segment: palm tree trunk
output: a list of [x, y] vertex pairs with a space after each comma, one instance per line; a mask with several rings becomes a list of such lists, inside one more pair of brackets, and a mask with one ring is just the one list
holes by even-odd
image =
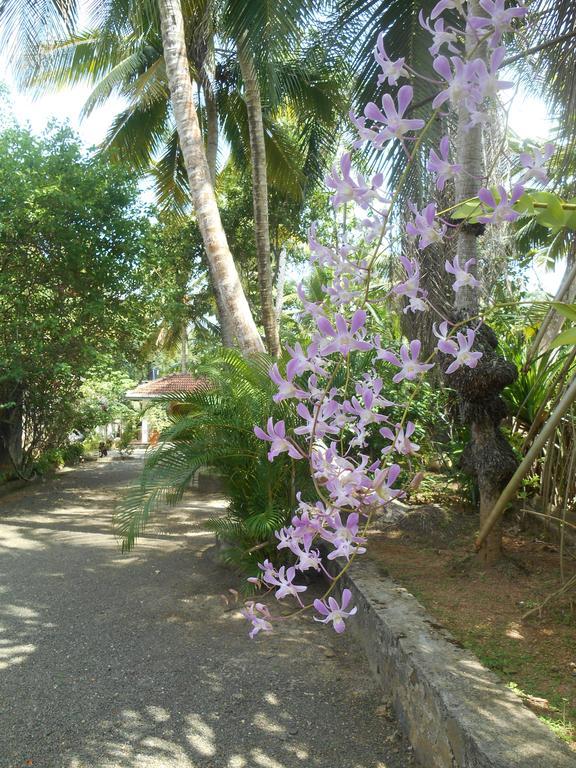
[[275, 308], [275, 313], [277, 325], [279, 324], [284, 302], [284, 294], [286, 279], [287, 266], [286, 251], [284, 247], [279, 250], [277, 265]]
[[206, 156], [212, 185], [215, 189], [216, 183], [218, 144], [219, 133], [218, 132], [218, 112], [212, 86], [206, 73], [202, 74], [202, 87], [204, 98], [206, 114]]
[[[212, 85], [207, 74], [203, 69], [201, 75], [206, 114], [206, 156], [211, 183], [214, 190], [216, 185], [217, 162], [218, 148], [218, 113]], [[235, 343], [234, 327], [219, 292], [215, 290], [215, 284], [211, 266], [209, 266], [209, 278], [213, 291], [217, 307], [222, 343], [226, 347], [233, 347]]]
[[237, 47], [239, 63], [244, 84], [251, 152], [251, 159], [255, 229], [255, 234], [262, 319], [269, 353], [276, 357], [280, 355], [280, 343], [274, 308], [269, 226], [267, 168], [262, 108], [260, 90], [255, 71], [252, 57], [239, 42]]
[[[449, 377], [449, 385], [458, 392], [460, 413], [463, 421], [470, 426], [471, 440], [465, 450], [461, 461], [463, 469], [476, 478], [480, 497], [480, 526], [489, 518], [491, 510], [516, 469], [517, 463], [514, 453], [499, 427], [500, 422], [508, 413], [500, 392], [515, 380], [517, 373], [516, 367], [497, 354], [497, 337], [491, 328], [483, 324], [477, 332], [475, 347], [484, 354], [475, 369], [460, 369]], [[457, 159], [463, 169], [456, 186], [456, 202], [476, 196], [479, 179], [485, 175], [485, 167], [481, 126], [466, 129], [470, 117], [466, 108], [462, 106], [458, 114]], [[478, 259], [477, 238], [480, 230], [477, 226], [464, 223], [460, 228], [457, 240], [457, 253], [461, 266], [470, 259]], [[466, 287], [457, 292], [453, 312], [454, 320], [460, 322], [477, 315], [479, 303], [478, 288]], [[493, 528], [479, 550], [480, 560], [487, 565], [500, 558], [502, 533], [499, 525]], [[475, 56], [481, 56], [483, 46], [478, 47], [476, 38], [471, 34], [466, 42], [467, 51], [475, 50]], [[468, 0], [468, 13], [483, 15], [478, 0]]]
[[158, 0], [165, 62], [175, 121], [188, 177], [193, 205], [211, 269], [215, 291], [229, 315], [234, 326], [240, 349], [247, 354], [263, 351], [263, 345], [243, 290], [235, 264], [230, 251], [222, 224], [212, 184], [194, 101], [184, 34], [184, 27], [180, 0]]

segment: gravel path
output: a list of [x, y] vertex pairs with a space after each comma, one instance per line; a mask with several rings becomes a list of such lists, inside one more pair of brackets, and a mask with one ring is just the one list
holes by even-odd
[[0, 499], [0, 768], [337, 768], [408, 768], [415, 763], [350, 636], [340, 638], [308, 619], [287, 625], [270, 639], [250, 641], [236, 607], [226, 607], [221, 595], [238, 585], [234, 575], [214, 561], [212, 536], [199, 526], [201, 519], [222, 509], [220, 497], [205, 490], [192, 491], [184, 505], [150, 529], [133, 554], [122, 556], [111, 532], [111, 511], [120, 491], [136, 477], [142, 462], [136, 458], [124, 461], [103, 460]]

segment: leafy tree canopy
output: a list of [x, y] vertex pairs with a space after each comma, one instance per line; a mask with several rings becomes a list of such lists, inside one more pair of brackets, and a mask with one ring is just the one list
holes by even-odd
[[[5, 451], [10, 445], [13, 463], [25, 462], [39, 451], [44, 443], [57, 444], [68, 429], [69, 418], [64, 416], [75, 397], [82, 375], [100, 360], [104, 353], [117, 360], [136, 361], [154, 320], [155, 308], [150, 306], [150, 281], [145, 279], [144, 264], [152, 226], [149, 216], [139, 203], [136, 181], [124, 170], [83, 152], [74, 134], [67, 127], [51, 126], [43, 137], [37, 139], [27, 130], [13, 127], [0, 134], [0, 374], [0, 444]], [[19, 450], [23, 432], [24, 454]]]

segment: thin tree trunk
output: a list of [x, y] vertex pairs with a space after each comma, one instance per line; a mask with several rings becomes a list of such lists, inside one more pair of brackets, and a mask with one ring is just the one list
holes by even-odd
[[[212, 86], [207, 73], [203, 69], [201, 77], [206, 111], [206, 155], [211, 183], [214, 190], [216, 185], [217, 161], [219, 136], [218, 125], [218, 113]], [[214, 294], [217, 307], [222, 343], [226, 347], [233, 347], [235, 343], [234, 327], [220, 293], [215, 290], [214, 279], [211, 266], [209, 269], [209, 278]]]
[[[508, 413], [500, 392], [515, 380], [517, 373], [516, 367], [497, 354], [497, 337], [488, 326], [482, 325], [476, 335], [475, 348], [482, 352], [483, 356], [475, 369], [462, 368], [449, 377], [450, 386], [458, 392], [460, 413], [463, 422], [470, 425], [471, 441], [463, 453], [461, 464], [466, 471], [477, 479], [480, 498], [480, 518], [482, 526], [488, 518], [493, 507], [517, 466], [514, 453], [499, 427], [500, 422]], [[458, 113], [457, 161], [463, 168], [456, 185], [456, 201], [462, 201], [476, 195], [479, 180], [485, 173], [481, 126], [466, 129], [470, 118], [467, 108], [463, 105]], [[460, 228], [457, 241], [457, 255], [462, 266], [470, 259], [478, 259], [477, 238], [480, 232], [478, 226], [464, 223]], [[463, 321], [478, 314], [479, 298], [477, 288], [466, 287], [457, 292], [453, 312], [455, 321]], [[493, 528], [479, 550], [480, 560], [487, 565], [500, 558], [502, 532], [499, 524]], [[483, 56], [485, 46], [478, 46], [475, 35], [470, 33], [466, 42], [467, 52], [475, 50], [475, 56]], [[468, 12], [478, 16], [483, 13], [478, 0], [468, 0]]]
[[173, 111], [189, 182], [193, 205], [211, 269], [215, 290], [233, 322], [240, 349], [247, 354], [263, 351], [263, 345], [244, 293], [234, 261], [232, 257], [222, 225], [212, 184], [194, 101], [184, 34], [184, 27], [180, 0], [158, 0], [162, 32], [164, 55]]
[[269, 353], [276, 358], [280, 353], [280, 343], [274, 308], [269, 226], [267, 168], [262, 108], [260, 90], [255, 71], [252, 57], [239, 42], [237, 47], [239, 63], [244, 84], [251, 152], [251, 161], [255, 231], [260, 298], [263, 324]]
[[285, 248], [281, 248], [278, 255], [276, 286], [275, 309], [275, 315], [277, 326], [279, 326], [284, 300], [284, 294], [286, 278], [286, 268], [287, 264]]
[[210, 178], [213, 187], [215, 190], [216, 184], [217, 161], [219, 132], [218, 125], [218, 114], [216, 102], [214, 96], [212, 85], [209, 80], [208, 75], [204, 72], [202, 76], [202, 87], [204, 98], [206, 114], [206, 155]]

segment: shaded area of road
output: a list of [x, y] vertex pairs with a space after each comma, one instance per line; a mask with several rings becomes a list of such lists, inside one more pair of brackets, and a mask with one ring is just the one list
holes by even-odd
[[227, 608], [221, 596], [237, 585], [236, 576], [215, 561], [213, 536], [201, 528], [201, 521], [224, 508], [217, 494], [200, 490], [192, 491], [184, 504], [150, 529], [133, 554], [122, 555], [110, 529], [112, 510], [120, 491], [137, 476], [141, 460], [98, 462], [0, 500], [0, 768], [196, 768], [406, 768], [415, 765], [351, 637], [339, 638], [307, 618], [287, 624], [269, 640], [249, 642], [245, 624], [234, 606]]

